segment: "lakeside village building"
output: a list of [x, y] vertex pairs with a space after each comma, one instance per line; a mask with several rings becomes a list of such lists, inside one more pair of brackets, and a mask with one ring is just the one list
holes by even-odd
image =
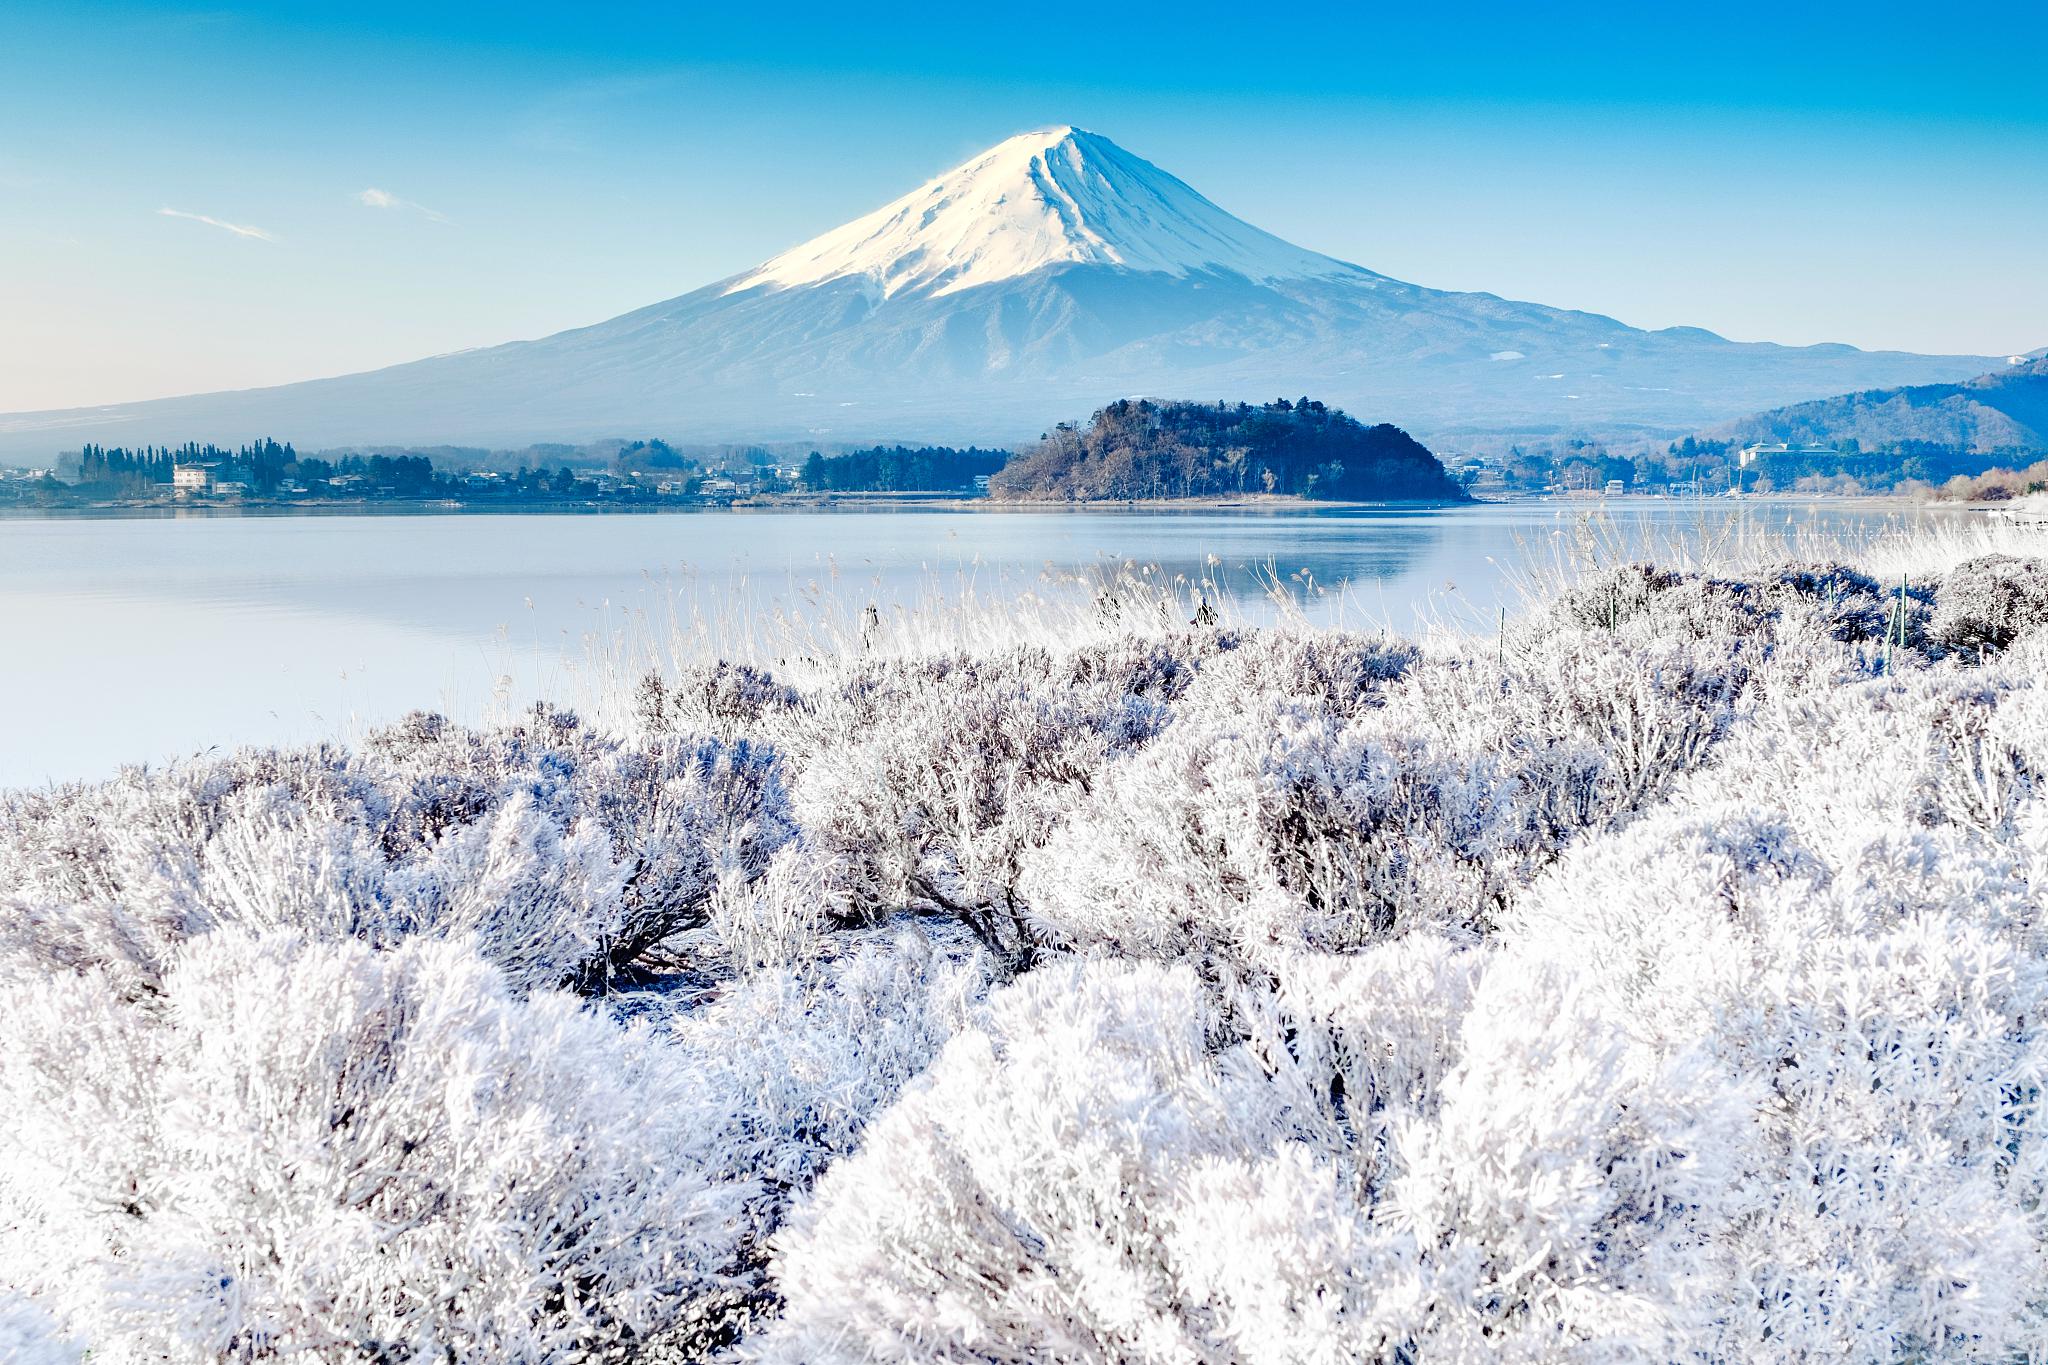
[[247, 490], [246, 478], [239, 469], [216, 462], [174, 464], [172, 482], [174, 494], [179, 497], [215, 495], [220, 496], [239, 496]]

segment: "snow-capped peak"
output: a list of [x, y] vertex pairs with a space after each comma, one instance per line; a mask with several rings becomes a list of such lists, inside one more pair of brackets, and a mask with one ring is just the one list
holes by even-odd
[[728, 294], [759, 287], [781, 288], [863, 276], [886, 297], [904, 293], [943, 295], [1065, 263], [1100, 264], [1176, 275], [1221, 270], [1260, 280], [1371, 273], [1293, 245], [1231, 216], [1170, 174], [1098, 135], [1067, 125], [1011, 137], [885, 207], [774, 258], [729, 286]]

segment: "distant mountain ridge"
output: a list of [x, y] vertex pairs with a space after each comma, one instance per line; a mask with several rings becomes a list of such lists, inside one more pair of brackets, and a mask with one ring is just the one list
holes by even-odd
[[1926, 442], [1972, 452], [2033, 451], [2048, 453], [2048, 352], [2037, 352], [2026, 363], [1959, 382], [1869, 390], [1801, 403], [1759, 413], [1726, 425], [1715, 433], [1740, 442], [1784, 442], [1838, 445], [1853, 438], [1865, 449], [1883, 449], [1910, 442]]
[[98, 407], [0, 416], [0, 453], [48, 455], [57, 445], [242, 440], [265, 432], [307, 448], [404, 443], [503, 446], [648, 435], [688, 440], [853, 444], [906, 440], [959, 444], [1020, 441], [1131, 394], [1252, 400], [1302, 391], [1430, 439], [1499, 432], [1677, 433], [1798, 400], [1856, 389], [1957, 381], [1993, 368], [2002, 359], [1738, 343], [1692, 327], [1645, 331], [1596, 314], [1411, 285], [1288, 243], [1229, 214], [1168, 173], [1095, 134], [1063, 126], [1011, 138], [881, 209], [730, 278], [590, 327], [356, 374], [275, 387]]

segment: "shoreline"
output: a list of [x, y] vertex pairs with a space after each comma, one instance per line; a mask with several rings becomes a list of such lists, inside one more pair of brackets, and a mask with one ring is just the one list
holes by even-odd
[[618, 504], [566, 500], [513, 503], [358, 499], [291, 502], [265, 500], [213, 503], [106, 503], [44, 506], [0, 505], [0, 522], [43, 520], [210, 520], [305, 517], [566, 516], [650, 516], [792, 512], [844, 513], [929, 512], [1000, 514], [1059, 512], [1082, 514], [1149, 513], [1323, 514], [1375, 510], [1442, 511], [1537, 504], [1591, 513], [1608, 506], [1685, 505], [1731, 511], [1756, 506], [1892, 507], [1902, 511], [1961, 512], [2023, 516], [2010, 502], [1928, 502], [1887, 494], [1840, 495], [1787, 493], [1700, 497], [1641, 494], [1587, 496], [1516, 494], [1454, 502], [1435, 500], [1308, 500], [1280, 495], [1257, 495], [1100, 501], [992, 499], [940, 493], [805, 495], [774, 495], [728, 503]]

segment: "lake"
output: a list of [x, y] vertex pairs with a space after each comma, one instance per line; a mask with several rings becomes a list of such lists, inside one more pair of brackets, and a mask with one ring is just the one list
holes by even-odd
[[1264, 568], [1305, 595], [1310, 614], [1409, 631], [1433, 619], [1487, 628], [1514, 594], [1505, 565], [1594, 537], [1607, 541], [1692, 543], [1730, 533], [1857, 535], [1893, 521], [1958, 515], [1860, 503], [1619, 501], [1610, 503], [1528, 502], [1470, 507], [1231, 511], [776, 510], [634, 515], [325, 515], [0, 518], [0, 706], [11, 720], [0, 744], [0, 787], [101, 776], [130, 761], [156, 761], [213, 746], [343, 737], [421, 706], [470, 719], [544, 695], [573, 700], [604, 664], [666, 639], [695, 612], [729, 625], [756, 614], [810, 610], [819, 595], [892, 613], [968, 588], [983, 602], [1053, 591], [1044, 576], [1129, 560], [1190, 578], [1217, 575], [1247, 616], [1272, 614], [1257, 585]]

